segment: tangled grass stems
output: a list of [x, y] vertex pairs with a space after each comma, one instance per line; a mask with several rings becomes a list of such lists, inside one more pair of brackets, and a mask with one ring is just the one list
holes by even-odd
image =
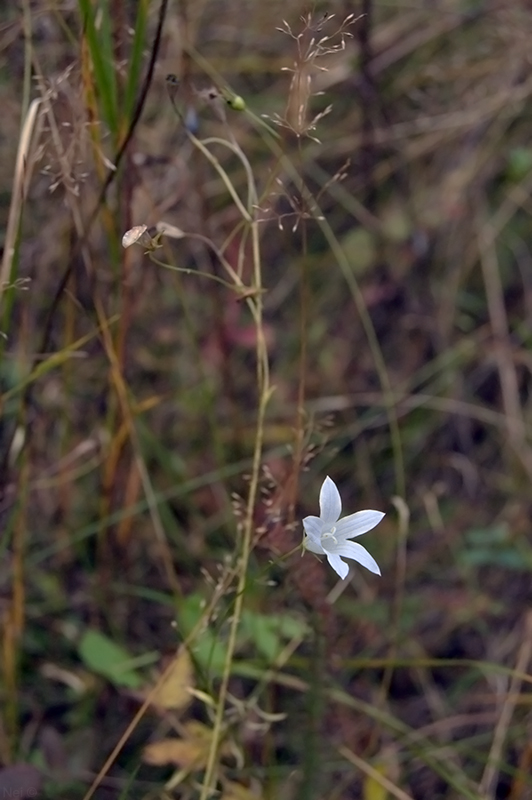
[[[251, 168], [247, 159], [237, 143], [213, 138], [205, 143], [187, 131], [189, 139], [220, 176], [251, 235], [253, 272], [253, 282], [249, 289], [254, 296], [245, 298], [254, 320], [256, 335], [256, 368], [258, 401], [257, 418], [250, 477], [246, 507], [241, 533], [236, 542], [235, 572], [237, 580], [234, 608], [231, 617], [224, 665], [215, 705], [215, 711], [209, 755], [202, 784], [201, 797], [204, 800], [212, 794], [216, 780], [217, 761], [224, 732], [223, 728], [229, 683], [243, 607], [254, 524], [254, 513], [258, 492], [263, 452], [265, 416], [268, 403], [272, 392], [269, 381], [269, 360], [263, 324], [262, 275], [258, 223], [254, 217], [257, 195]], [[243, 205], [229, 177], [216, 157], [212, 155], [207, 145], [221, 143], [229, 147], [242, 162], [248, 179], [248, 209]], [[147, 699], [136, 714], [102, 768], [85, 799], [89, 800], [148, 707], [151, 700]], [[242, 281], [213, 243], [209, 242], [233, 280], [233, 286], [215, 276], [210, 276], [229, 288], [238, 290], [243, 287]], [[191, 271], [160, 262], [150, 251], [150, 259], [162, 266], [182, 272]], [[170, 671], [170, 666], [160, 678], [154, 690], [164, 683]], [[192, 633], [185, 644], [189, 645], [195, 639]], [[206, 240], [203, 236], [195, 234], [195, 238]], [[208, 610], [201, 616], [208, 619]], [[202, 626], [198, 622], [197, 631]]]

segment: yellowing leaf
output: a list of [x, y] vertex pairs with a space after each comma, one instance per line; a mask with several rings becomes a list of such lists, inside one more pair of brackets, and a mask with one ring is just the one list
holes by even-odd
[[192, 697], [188, 690], [193, 687], [194, 679], [193, 666], [188, 652], [185, 648], [181, 648], [176, 657], [167, 675], [153, 696], [152, 703], [163, 709], [170, 709], [179, 710], [185, 708], [190, 702]]
[[[390, 746], [382, 751], [373, 765], [367, 765], [367, 772], [364, 780], [363, 789], [363, 796], [364, 800], [389, 800], [392, 796], [407, 800], [411, 800], [409, 795], [397, 787], [397, 780], [399, 776], [399, 770], [396, 751], [394, 747]], [[396, 793], [391, 793], [394, 788]]]
[[226, 781], [224, 785], [224, 791], [221, 800], [262, 800], [262, 794], [257, 794], [249, 788], [234, 782]]
[[[142, 756], [145, 762], [157, 766], [172, 764], [191, 770], [203, 769], [206, 765], [211, 744], [212, 730], [198, 721], [189, 721], [183, 727], [184, 734], [182, 738], [169, 738], [148, 745], [144, 748]], [[222, 746], [222, 754], [227, 755], [228, 751], [227, 746]]]
[[192, 769], [200, 769], [206, 766], [210, 744], [196, 740], [188, 740], [176, 738], [170, 738], [147, 745], [144, 749], [142, 755], [143, 761], [149, 764], [159, 766], [171, 764]]
[[363, 787], [363, 794], [364, 800], [388, 800], [389, 794], [386, 788], [374, 777], [369, 775], [365, 777]]
[[366, 273], [374, 264], [377, 258], [377, 251], [376, 238], [374, 234], [362, 227], [352, 227], [343, 237], [341, 243], [353, 271], [356, 276], [360, 276]]

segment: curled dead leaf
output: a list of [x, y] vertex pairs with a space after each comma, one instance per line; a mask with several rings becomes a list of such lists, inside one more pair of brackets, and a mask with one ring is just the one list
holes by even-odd
[[196, 740], [187, 740], [176, 738], [169, 738], [147, 745], [144, 749], [142, 755], [143, 761], [152, 765], [161, 766], [170, 764], [191, 769], [201, 769], [206, 765], [208, 756], [209, 748], [208, 741], [207, 743]]
[[187, 707], [191, 701], [192, 696], [189, 690], [193, 688], [194, 682], [194, 674], [192, 662], [189, 653], [185, 648], [181, 648], [175, 658], [170, 668], [164, 674], [164, 679], [157, 688], [152, 698], [152, 703], [163, 710], [181, 710]]
[[[196, 770], [203, 769], [207, 763], [212, 737], [212, 729], [197, 721], [188, 721], [183, 727], [183, 734], [181, 738], [173, 737], [149, 744], [143, 750], [142, 757], [145, 762], [152, 765], [161, 766], [171, 764], [189, 770]], [[229, 745], [223, 744], [221, 754], [225, 756], [230, 755]]]

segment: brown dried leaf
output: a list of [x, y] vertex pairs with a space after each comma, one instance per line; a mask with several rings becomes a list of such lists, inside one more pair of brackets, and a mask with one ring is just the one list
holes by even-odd
[[142, 755], [142, 760], [149, 764], [159, 766], [170, 764], [191, 769], [201, 769], [206, 765], [208, 756], [209, 748], [208, 741], [207, 743], [196, 740], [187, 740], [175, 738], [169, 738], [147, 745], [144, 749]]
[[224, 785], [224, 791], [221, 800], [261, 800], [262, 794], [258, 795], [249, 788], [235, 782], [227, 781]]
[[206, 766], [212, 735], [212, 730], [198, 721], [189, 721], [183, 726], [184, 734], [183, 738], [170, 738], [159, 741], [146, 746], [143, 751], [143, 760], [152, 765], [159, 765], [172, 764], [191, 769], [200, 769]]
[[188, 690], [194, 686], [194, 675], [192, 662], [188, 652], [185, 648], [181, 648], [176, 657], [163, 683], [159, 686], [152, 699], [153, 704], [164, 710], [170, 709], [177, 710], [181, 710], [188, 706], [191, 701], [192, 697]]
[[[212, 738], [212, 730], [200, 722], [190, 721], [183, 726], [183, 738], [169, 738], [148, 745], [144, 748], [142, 756], [146, 763], [159, 766], [167, 764], [172, 764], [190, 770], [197, 770], [202, 769], [206, 766]], [[227, 745], [223, 745], [221, 749], [222, 756], [230, 754], [230, 750]]]

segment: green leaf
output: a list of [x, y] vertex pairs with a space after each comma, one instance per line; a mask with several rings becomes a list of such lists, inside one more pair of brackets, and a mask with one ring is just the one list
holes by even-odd
[[242, 622], [242, 627], [245, 632], [253, 642], [257, 649], [269, 662], [274, 662], [281, 649], [281, 641], [275, 629], [275, 619], [255, 613], [249, 612], [243, 615]]
[[304, 637], [307, 628], [304, 623], [298, 619], [289, 615], [264, 615], [250, 611], [245, 611], [242, 616], [242, 630], [245, 636], [252, 641], [258, 651], [270, 662], [274, 662], [283, 649], [285, 642], [293, 638]]
[[149, 0], [140, 0], [137, 9], [137, 17], [134, 26], [134, 38], [128, 66], [128, 71], [124, 102], [124, 115], [128, 123], [131, 122], [136, 99], [140, 84], [140, 76], [142, 65], [142, 59], [147, 26], [149, 6]]
[[[225, 641], [211, 629], [207, 628], [200, 632], [191, 644], [191, 652], [199, 667], [212, 677], [219, 677], [223, 672], [226, 654]], [[178, 628], [184, 639], [188, 637], [202, 617], [204, 606], [204, 598], [198, 593], [190, 595], [180, 602], [177, 615], [178, 619]]]
[[113, 50], [113, 38], [109, 4], [107, 0], [95, 7], [90, 0], [78, 0], [84, 27], [84, 33], [86, 37], [103, 117], [116, 142], [118, 137], [119, 128], [118, 124], [119, 120], [116, 78]]
[[83, 635], [78, 647], [78, 653], [85, 666], [91, 671], [104, 677], [116, 686], [134, 689], [138, 688], [144, 684], [139, 674], [129, 666], [132, 660], [131, 655], [124, 649], [99, 631], [89, 629]]
[[512, 148], [507, 157], [507, 167], [506, 172], [509, 180], [516, 183], [524, 179], [532, 168], [532, 149], [523, 147]]
[[219, 639], [210, 631], [207, 630], [202, 632], [199, 639], [192, 646], [192, 653], [198, 664], [210, 677], [220, 677], [223, 673], [226, 655], [226, 647], [224, 642]]
[[[290, 615], [265, 615], [244, 609], [242, 616], [238, 645], [251, 642], [256, 651], [270, 663], [274, 662], [283, 649], [285, 643], [291, 639], [304, 636], [307, 629], [305, 623]], [[225, 638], [218, 632], [205, 627], [191, 643], [191, 651], [198, 664], [211, 676], [218, 676], [222, 674], [226, 653]], [[178, 610], [178, 626], [181, 634], [185, 639], [200, 621], [204, 607], [204, 600], [200, 594], [192, 594], [180, 602]]]
[[517, 570], [529, 570], [531, 566], [531, 560], [530, 553], [519, 547], [519, 541], [515, 541], [508, 526], [504, 523], [488, 527], [471, 529], [464, 534], [467, 547], [458, 554], [458, 559], [460, 563], [468, 567], [476, 567], [491, 566]]

